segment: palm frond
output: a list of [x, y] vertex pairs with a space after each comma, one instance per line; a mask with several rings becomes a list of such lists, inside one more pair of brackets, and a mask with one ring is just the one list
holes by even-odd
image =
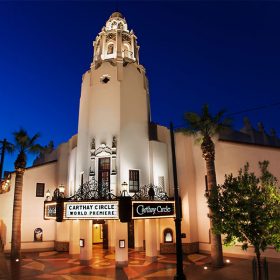
[[197, 136], [199, 131], [201, 137], [209, 136], [212, 137], [223, 129], [231, 127], [231, 119], [227, 118], [224, 117], [226, 112], [226, 110], [220, 110], [217, 114], [213, 115], [210, 113], [208, 104], [204, 104], [202, 107], [200, 115], [196, 113], [192, 112], [188, 112], [184, 114], [184, 118], [186, 122], [186, 128], [181, 129], [184, 133], [193, 135]]
[[39, 144], [34, 144], [36, 145], [30, 145], [30, 147], [26, 150], [29, 151], [30, 153], [37, 154], [41, 152], [44, 151], [44, 147]]
[[39, 132], [38, 134], [37, 132], [29, 141], [29, 145], [32, 146], [40, 136]]

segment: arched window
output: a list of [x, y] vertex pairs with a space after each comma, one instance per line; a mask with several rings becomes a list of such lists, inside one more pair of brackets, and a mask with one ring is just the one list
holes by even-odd
[[114, 44], [112, 43], [110, 44], [108, 44], [107, 50], [107, 54], [113, 54], [114, 50]]
[[118, 29], [123, 29], [123, 25], [120, 21], [118, 24]]
[[34, 241], [37, 242], [42, 242], [43, 240], [43, 230], [40, 228], [36, 228], [34, 231]]
[[128, 44], [124, 44], [123, 49], [123, 56], [126, 57], [131, 58], [131, 55], [130, 48]]
[[113, 29], [116, 29], [117, 25], [117, 22], [115, 21], [113, 21], [111, 25], [112, 30]]
[[173, 243], [173, 233], [172, 229], [168, 228], [167, 227], [164, 231], [164, 243]]

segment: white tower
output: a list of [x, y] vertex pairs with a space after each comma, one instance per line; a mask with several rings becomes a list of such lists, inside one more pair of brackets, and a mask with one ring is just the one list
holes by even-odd
[[109, 188], [114, 194], [119, 194], [123, 182], [127, 183], [127, 191], [132, 192], [137, 191], [141, 185], [150, 183], [149, 146], [148, 126], [149, 122], [149, 99], [148, 84], [144, 67], [139, 64], [139, 48], [133, 31], [128, 29], [127, 23], [122, 14], [115, 12], [110, 17], [93, 43], [94, 48], [93, 61], [90, 69], [83, 76], [81, 90], [78, 131], [76, 174], [76, 190], [82, 182], [93, 179], [103, 188]]

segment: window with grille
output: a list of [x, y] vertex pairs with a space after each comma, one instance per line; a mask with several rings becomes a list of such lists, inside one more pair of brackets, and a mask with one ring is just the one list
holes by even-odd
[[44, 193], [45, 185], [44, 183], [37, 183], [36, 186], [36, 197], [44, 197]]
[[129, 192], [138, 192], [139, 190], [139, 170], [129, 170]]

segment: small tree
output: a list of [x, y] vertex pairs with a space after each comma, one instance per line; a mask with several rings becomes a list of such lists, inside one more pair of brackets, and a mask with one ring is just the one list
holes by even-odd
[[280, 250], [280, 195], [279, 188], [277, 184], [277, 179], [268, 171], [269, 161], [259, 162], [261, 174], [258, 178], [254, 173], [250, 172], [248, 162], [235, 178], [232, 174], [225, 176], [225, 181], [223, 185], [219, 185], [213, 189], [208, 198], [208, 203], [213, 211], [212, 217], [215, 231], [226, 235], [224, 241], [225, 245], [230, 245], [236, 242], [241, 242], [243, 251], [247, 249], [249, 244], [253, 246], [256, 254], [259, 280], [261, 277], [261, 265], [260, 261], [261, 251], [264, 251], [269, 245], [274, 246], [276, 250]]

